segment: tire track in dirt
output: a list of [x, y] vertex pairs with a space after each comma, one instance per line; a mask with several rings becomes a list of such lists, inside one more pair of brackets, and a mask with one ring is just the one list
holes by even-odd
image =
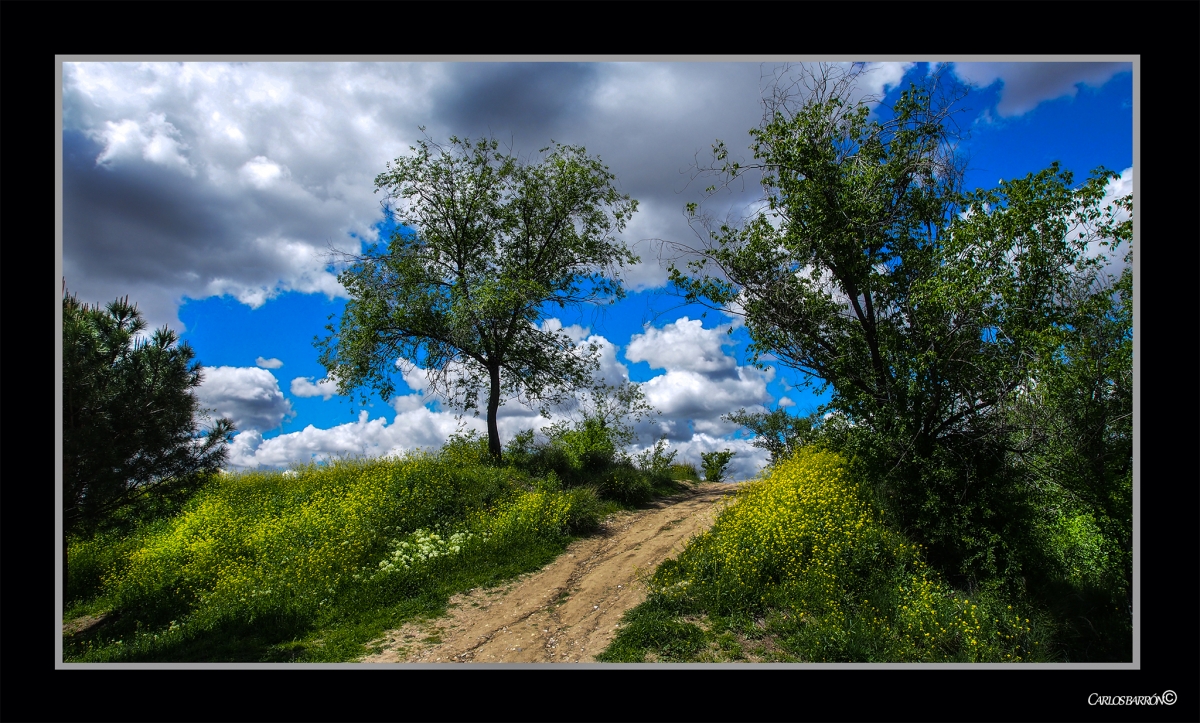
[[410, 621], [370, 645], [380, 651], [360, 660], [367, 663], [434, 662], [589, 662], [611, 642], [623, 613], [646, 599], [645, 577], [664, 560], [678, 553], [692, 536], [711, 527], [719, 501], [736, 491], [738, 484], [706, 483], [680, 494], [655, 501], [648, 509], [618, 513], [605, 520], [597, 534], [573, 543], [552, 564], [495, 588], [473, 590], [450, 598], [448, 616], [431, 620]]

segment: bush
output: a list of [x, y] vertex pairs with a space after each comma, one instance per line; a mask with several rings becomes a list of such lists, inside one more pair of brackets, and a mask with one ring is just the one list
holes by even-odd
[[724, 481], [724, 475], [727, 465], [736, 453], [727, 449], [722, 451], [717, 451], [701, 454], [702, 464], [704, 469], [706, 481], [713, 482], [719, 482]]
[[678, 480], [684, 480], [697, 483], [701, 481], [699, 473], [694, 464], [688, 463], [675, 463], [670, 465], [668, 473], [671, 479]]
[[617, 457], [617, 451], [610, 429], [598, 420], [589, 418], [577, 426], [556, 432], [552, 437], [552, 444], [563, 450], [574, 469], [578, 471], [591, 470], [602, 470], [612, 465]]
[[656, 477], [670, 478], [670, 469], [678, 450], [666, 451], [667, 444], [665, 439], [658, 439], [654, 445], [637, 455], [634, 462], [639, 470]]
[[654, 492], [651, 480], [631, 464], [615, 465], [603, 476], [600, 488], [600, 493], [604, 498], [615, 500], [624, 504], [631, 505], [641, 504], [650, 500]]

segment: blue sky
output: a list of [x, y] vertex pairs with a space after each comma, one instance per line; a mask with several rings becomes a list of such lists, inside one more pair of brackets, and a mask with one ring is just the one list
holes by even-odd
[[[735, 448], [734, 474], [749, 477], [767, 460], [719, 416], [738, 408], [812, 411], [822, 402], [785, 367], [749, 367], [746, 332], [732, 315], [685, 305], [672, 294], [652, 240], [689, 243], [697, 240], [682, 211], [686, 203], [703, 198], [704, 179], [692, 181], [694, 163], [707, 161], [715, 138], [747, 157], [748, 131], [761, 120], [763, 81], [776, 68], [768, 63], [65, 63], [63, 77], [63, 271], [68, 289], [91, 303], [129, 294], [153, 326], [169, 325], [194, 347], [207, 372], [199, 394], [206, 405], [234, 419], [240, 430], [229, 461], [233, 467], [281, 466], [337, 454], [381, 454], [438, 445], [460, 424], [455, 411], [421, 396], [423, 377], [410, 374], [392, 401], [374, 397], [364, 409], [326, 384], [312, 340], [339, 318], [346, 298], [324, 255], [329, 249], [354, 250], [381, 237], [382, 214], [373, 178], [420, 137], [420, 125], [435, 139], [489, 134], [527, 155], [552, 140], [581, 145], [602, 158], [640, 208], [622, 237], [644, 260], [627, 272], [628, 298], [612, 307], [561, 312], [556, 320], [578, 340], [597, 340], [604, 347], [603, 375], [640, 382], [662, 415], [639, 427], [641, 446], [665, 434], [681, 460], [698, 462], [701, 451]], [[1133, 192], [1133, 79], [1131, 63], [988, 63], [945, 64], [943, 72], [972, 87], [955, 118], [965, 136], [959, 148], [968, 157], [967, 188], [984, 187], [1040, 170], [1057, 160], [1081, 181], [1099, 165], [1123, 174], [1112, 193]], [[861, 87], [891, 102], [903, 87], [931, 70], [925, 63], [872, 63]], [[704, 201], [718, 215], [743, 213], [761, 192], [749, 186]], [[502, 409], [501, 437], [548, 421], [511, 402]], [[484, 420], [466, 416], [463, 423], [482, 431]]]

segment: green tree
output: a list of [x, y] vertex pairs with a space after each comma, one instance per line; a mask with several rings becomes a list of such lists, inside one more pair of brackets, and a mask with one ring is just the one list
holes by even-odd
[[387, 190], [387, 203], [401, 226], [384, 250], [374, 249], [353, 258], [338, 278], [350, 295], [338, 329], [318, 344], [323, 363], [343, 394], [366, 386], [388, 399], [393, 393], [396, 364], [424, 367], [432, 388], [455, 407], [477, 410], [480, 393], [486, 394], [489, 453], [498, 460], [502, 453], [496, 419], [502, 397], [511, 393], [529, 405], [540, 403], [542, 412], [589, 383], [598, 365], [590, 348], [578, 348], [566, 334], [546, 327], [547, 306], [618, 300], [624, 293], [618, 269], [639, 260], [616, 237], [636, 209], [636, 201], [618, 192], [608, 168], [580, 147], [552, 144], [537, 163], [498, 152], [496, 140], [469, 141], [452, 137], [445, 147], [423, 140], [376, 178], [376, 190]]
[[744, 426], [756, 435], [751, 441], [751, 445], [768, 451], [770, 455], [769, 465], [773, 465], [790, 457], [798, 447], [808, 442], [815, 436], [818, 414], [799, 417], [787, 413], [786, 409], [778, 408], [767, 412], [751, 413], [743, 409], [722, 416], [722, 420]]
[[73, 295], [63, 296], [63, 383], [64, 587], [67, 577], [66, 547], [70, 537], [116, 528], [176, 507], [223, 465], [234, 426], [229, 419], [219, 419], [206, 429], [201, 428], [207, 417], [192, 390], [202, 382], [202, 366], [194, 360], [194, 351], [165, 326], [147, 338], [137, 336], [146, 326], [138, 309], [125, 298], [115, 300], [103, 308], [82, 303]]
[[712, 228], [692, 204], [688, 211], [709, 230], [693, 261], [670, 272], [690, 300], [743, 309], [755, 355], [770, 354], [832, 392], [830, 406], [844, 413], [877, 466], [876, 479], [904, 525], [932, 544], [950, 567], [974, 571], [995, 569], [1024, 502], [1023, 492], [1004, 476], [1010, 430], [1005, 405], [1029, 378], [1050, 334], [1069, 326], [1076, 309], [1065, 291], [1096, 277], [1103, 260], [1092, 253], [1094, 242], [1128, 239], [1129, 221], [1118, 222], [1114, 207], [1099, 207], [1111, 174], [1101, 169], [1079, 186], [1057, 166], [1001, 185], [1000, 189], [964, 194], [950, 127], [956, 96], [937, 77], [903, 92], [890, 108], [880, 105], [872, 120], [869, 98], [852, 101], [860, 71], [827, 66], [806, 71], [798, 85], [781, 86], [769, 102], [763, 125], [751, 131], [754, 161], [745, 165], [732, 161], [723, 143], [713, 147], [726, 183], [752, 170], [761, 173], [766, 208], [743, 224]]
[[702, 464], [705, 475], [705, 480], [711, 482], [720, 482], [724, 481], [726, 468], [728, 464], [736, 454], [734, 451], [726, 449], [719, 451], [714, 451], [701, 454]]
[[1116, 280], [1099, 278], [1070, 290], [1072, 309], [1066, 323], [1045, 334], [1043, 350], [1038, 356], [1029, 382], [1010, 403], [1011, 444], [1009, 448], [1031, 487], [1044, 491], [1050, 514], [1061, 514], [1065, 508], [1091, 517], [1116, 553], [1108, 569], [1116, 574], [1127, 606], [1132, 604], [1132, 476], [1133, 472], [1132, 273], [1128, 266]]

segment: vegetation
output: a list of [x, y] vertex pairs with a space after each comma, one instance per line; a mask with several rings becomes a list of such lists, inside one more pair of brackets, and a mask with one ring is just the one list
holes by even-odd
[[138, 309], [125, 298], [115, 300], [103, 308], [82, 303], [73, 295], [63, 295], [63, 429], [64, 530], [63, 581], [68, 584], [70, 542], [113, 530], [126, 530], [141, 520], [175, 510], [194, 492], [205, 485], [225, 461], [226, 447], [235, 428], [229, 419], [220, 419], [205, 429], [200, 426], [207, 418], [192, 390], [202, 382], [202, 366], [194, 360], [194, 351], [165, 326], [147, 337], [138, 337], [146, 325]]
[[715, 451], [701, 454], [702, 465], [705, 473], [705, 480], [711, 482], [720, 482], [724, 481], [725, 469], [735, 454], [732, 450], [727, 450]]
[[[936, 76], [924, 87], [912, 87], [873, 121], [867, 99], [850, 103], [857, 75], [826, 68], [802, 76], [802, 100], [780, 85], [761, 128], [753, 130], [755, 164], [739, 165], [718, 142], [715, 153], [726, 182], [754, 168], [762, 172], [766, 210], [743, 225], [714, 228], [686, 270], [672, 268], [672, 277], [690, 299], [722, 307], [736, 302], [744, 312], [756, 355], [770, 354], [832, 392], [827, 418], [790, 422], [777, 413], [728, 416], [765, 436], [776, 466], [768, 479], [742, 500], [711, 539], [661, 573], [674, 584], [717, 586], [676, 610], [660, 594], [631, 618], [631, 630], [674, 611], [698, 609], [725, 621], [735, 598], [749, 610], [776, 611], [791, 623], [766, 623], [800, 659], [1030, 659], [1031, 648], [993, 647], [983, 656], [942, 637], [964, 629], [949, 600], [970, 598], [998, 626], [1009, 604], [1045, 625], [1037, 659], [1132, 660], [1132, 273], [1112, 280], [1103, 270], [1113, 252], [1131, 259], [1132, 199], [1101, 206], [1111, 173], [1100, 169], [1078, 187], [1057, 165], [993, 189], [964, 193], [948, 127], [952, 109]], [[846, 472], [817, 464], [823, 483], [837, 488], [849, 473], [856, 498], [855, 527], [884, 537], [846, 537], [839, 562], [805, 563], [816, 550], [831, 551], [848, 512], [831, 512], [822, 498], [798, 496], [791, 509], [763, 490], [796, 486], [797, 465], [815, 465], [813, 443], [843, 458]], [[934, 648], [901, 644], [906, 629], [881, 591], [910, 589], [919, 562], [940, 606], [926, 629]], [[737, 589], [706, 546], [776, 539], [763, 567], [736, 575]], [[813, 571], [838, 568], [838, 592], [816, 607]], [[829, 539], [778, 536], [808, 518], [827, 520], [817, 526]], [[615, 659], [647, 650], [632, 631], [612, 652]], [[757, 537], [735, 533], [741, 519], [757, 519]], [[919, 549], [901, 573], [895, 549]], [[899, 611], [936, 606], [900, 596]], [[820, 636], [826, 649], [796, 642], [808, 635]], [[747, 565], [759, 558], [747, 547], [738, 553]], [[1029, 639], [1003, 627], [1004, 641]], [[853, 568], [864, 554], [874, 561], [868, 568]], [[808, 461], [779, 463], [788, 452]]]
[[782, 407], [767, 412], [751, 413], [743, 409], [722, 416], [722, 420], [743, 426], [754, 435], [750, 441], [751, 445], [768, 451], [770, 455], [768, 464], [773, 465], [791, 457], [798, 447], [810, 440], [819, 415], [815, 414], [803, 417], [791, 415]]
[[409, 618], [441, 614], [450, 595], [539, 568], [554, 558], [576, 536], [596, 530], [602, 516], [630, 504], [681, 489], [664, 470], [643, 468], [619, 454], [606, 461], [604, 451], [613, 448], [602, 429], [586, 424], [579, 428], [560, 429], [545, 442], [528, 444], [522, 464], [495, 465], [485, 439], [457, 434], [441, 451], [388, 460], [342, 460], [285, 471], [224, 474], [189, 500], [179, 512], [147, 521], [132, 530], [95, 536], [70, 546], [73, 575], [67, 593], [68, 621], [100, 617], [100, 625], [65, 637], [65, 656], [69, 661], [350, 661], [369, 652], [365, 645]]
[[[868, 99], [853, 101], [857, 73], [824, 68], [776, 89], [762, 127], [752, 131], [755, 162], [739, 165], [718, 142], [716, 169], [728, 183], [752, 169], [762, 173], [766, 210], [743, 224], [712, 227], [694, 204], [688, 210], [709, 232], [687, 266], [670, 274], [689, 300], [743, 312], [757, 360], [769, 355], [831, 392], [830, 404], [808, 417], [738, 411], [724, 417], [751, 430], [772, 462], [679, 556], [652, 573], [647, 601], [630, 611], [602, 661], [730, 660], [963, 662], [1132, 660], [1132, 272], [1111, 279], [1104, 271], [1113, 254], [1132, 262], [1132, 199], [1102, 204], [1112, 174], [1100, 168], [1081, 184], [1057, 165], [990, 190], [965, 191], [949, 128], [954, 99], [936, 75], [873, 114]], [[322, 361], [344, 393], [364, 385], [389, 397], [396, 357], [429, 369], [436, 387], [465, 409], [488, 391], [488, 436], [458, 435], [440, 452], [387, 460], [343, 461], [281, 473], [199, 474], [220, 457], [227, 424], [197, 439], [188, 400], [175, 395], [174, 449], [198, 450], [193, 473], [117, 471], [83, 495], [71, 491], [85, 470], [115, 468], [74, 456], [68, 463], [68, 519], [91, 520], [70, 529], [69, 618], [104, 613], [103, 624], [66, 639], [70, 660], [348, 660], [388, 626], [442, 610], [450, 594], [539, 567], [614, 508], [638, 504], [700, 479], [695, 466], [677, 464], [664, 439], [635, 457], [626, 454], [635, 421], [652, 412], [637, 384], [584, 387], [595, 359], [544, 325], [543, 305], [621, 297], [613, 267], [634, 260], [613, 239], [636, 206], [615, 192], [607, 170], [579, 148], [557, 146], [536, 166], [454, 138], [436, 158], [427, 143], [376, 180], [407, 206], [387, 252], [360, 257], [340, 278], [352, 295], [340, 330], [323, 343]], [[165, 329], [143, 352], [161, 366], [117, 365], [138, 323], [133, 310], [111, 305], [107, 316], [73, 305], [66, 330], [70, 379], [99, 379], [100, 371], [170, 369], [177, 389], [195, 385], [199, 369]], [[499, 443], [495, 414], [502, 392], [547, 405], [577, 398], [570, 420]], [[157, 485], [182, 493], [123, 517], [106, 505]], [[109, 384], [87, 380], [66, 404], [91, 395], [121, 411], [154, 393], [108, 394]], [[721, 481], [733, 451], [702, 454], [705, 480]], [[98, 427], [82, 448], [98, 450], [109, 431]]]
[[1041, 618], [992, 588], [968, 595], [954, 589], [926, 560], [926, 550], [886, 524], [884, 514], [871, 503], [872, 491], [857, 482], [840, 454], [816, 447], [806, 447], [776, 466], [766, 478], [745, 484], [709, 531], [695, 538], [678, 557], [661, 565], [651, 578], [649, 599], [628, 612], [615, 640], [598, 659], [611, 662], [642, 662], [652, 653], [655, 660], [699, 662], [749, 660], [808, 662], [1008, 662], [1049, 660]]
[[434, 389], [459, 409], [477, 409], [480, 392], [485, 392], [489, 451], [497, 459], [502, 453], [496, 419], [501, 397], [510, 393], [545, 410], [586, 387], [597, 365], [589, 349], [578, 349], [566, 334], [544, 326], [547, 307], [620, 299], [624, 292], [617, 271], [638, 259], [615, 237], [636, 210], [636, 201], [617, 192], [607, 167], [580, 147], [553, 144], [540, 162], [530, 163], [498, 152], [496, 140], [473, 142], [452, 137], [447, 147], [424, 141], [376, 178], [376, 190], [386, 190], [399, 224], [386, 250], [349, 258], [350, 266], [337, 277], [350, 295], [338, 330], [329, 325], [331, 336], [320, 342], [321, 361], [344, 395], [365, 386], [390, 399], [397, 362], [422, 365]]

